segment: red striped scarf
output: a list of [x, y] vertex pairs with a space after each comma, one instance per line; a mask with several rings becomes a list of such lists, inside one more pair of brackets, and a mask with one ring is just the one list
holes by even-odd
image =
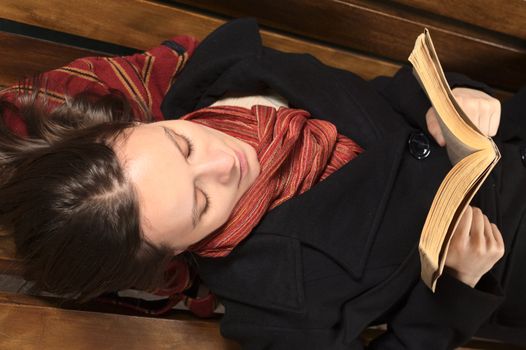
[[253, 184], [239, 200], [226, 223], [199, 242], [189, 247], [189, 251], [208, 257], [220, 257], [228, 255], [252, 230], [259, 222], [265, 213], [289, 199], [306, 191], [357, 156], [363, 149], [349, 138], [337, 133], [336, 127], [330, 122], [312, 118], [306, 110], [281, 107], [277, 110], [269, 106], [257, 105], [250, 109], [231, 106], [217, 106], [200, 109], [181, 118], [195, 122], [216, 129], [246, 142], [256, 149], [261, 171]]

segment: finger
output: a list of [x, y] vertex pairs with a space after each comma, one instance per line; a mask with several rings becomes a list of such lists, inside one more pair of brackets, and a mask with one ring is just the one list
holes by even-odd
[[441, 131], [439, 127], [435, 109], [433, 108], [435, 107], [431, 107], [426, 114], [426, 119], [427, 127], [429, 132], [437, 141], [440, 136], [440, 131]]
[[500, 123], [501, 110], [501, 106], [500, 101], [495, 99], [492, 110], [492, 112], [490, 120], [490, 132], [489, 136], [494, 136], [497, 134]]
[[473, 123], [479, 130], [481, 129], [480, 122], [480, 113], [479, 115], [480, 108], [480, 104], [478, 100], [479, 99], [467, 99], [464, 103], [464, 105], [465, 111], [469, 118]]
[[490, 134], [492, 133], [492, 121], [493, 107], [489, 100], [486, 104], [485, 102], [486, 108], [484, 117], [485, 119], [485, 127], [486, 131], [485, 135], [490, 136], [494, 136]]
[[492, 223], [491, 226], [495, 241], [497, 242], [497, 245], [499, 249], [500, 255], [503, 256], [505, 251], [505, 244], [502, 235], [500, 231], [496, 225]]
[[426, 114], [426, 122], [429, 133], [432, 135], [435, 140], [441, 147], [445, 146], [446, 143], [441, 130], [435, 108], [431, 107]]
[[479, 100], [471, 100], [470, 107], [472, 117], [471, 117], [474, 123], [479, 129], [479, 130], [485, 134], [485, 130], [480, 130], [481, 128], [481, 114], [482, 110], [481, 108], [481, 104]]
[[482, 109], [483, 117], [482, 115], [485, 131], [485, 135], [490, 136], [491, 132], [491, 120], [493, 112], [493, 107], [491, 101], [485, 101], [484, 104], [484, 108]]
[[495, 136], [492, 133], [492, 115], [490, 114], [487, 118], [487, 131], [486, 135], [489, 136]]
[[485, 248], [484, 225], [483, 212], [478, 208], [473, 206], [473, 216], [471, 226], [470, 236], [470, 240], [474, 247], [481, 250]]
[[498, 244], [504, 245], [504, 241], [501, 233], [497, 226], [495, 224], [491, 223], [492, 231], [495, 239]]
[[469, 241], [469, 234], [471, 229], [472, 215], [472, 207], [468, 205], [462, 214], [457, 226], [454, 232], [452, 239], [454, 241], [465, 243]]
[[496, 128], [494, 126], [495, 123], [494, 122], [495, 115], [494, 114], [495, 112], [493, 111], [490, 115], [488, 119], [488, 133], [487, 135], [491, 137], [495, 136], [496, 132]]
[[488, 250], [493, 248], [497, 246], [497, 242], [494, 236], [490, 221], [486, 215], [483, 215], [484, 227], [484, 234], [486, 242], [486, 246]]

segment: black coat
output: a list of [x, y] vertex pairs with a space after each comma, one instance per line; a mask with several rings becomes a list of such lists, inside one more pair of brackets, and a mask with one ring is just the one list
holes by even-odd
[[[291, 107], [306, 109], [314, 117], [334, 123], [339, 133], [349, 136], [366, 150], [361, 155], [306, 192], [289, 200], [267, 213], [249, 236], [228, 257], [217, 259], [197, 258], [199, 272], [206, 285], [221, 298], [226, 310], [221, 323], [222, 335], [238, 341], [247, 349], [361, 349], [360, 334], [370, 324], [389, 323], [389, 330], [369, 345], [370, 349], [450, 349], [468, 340], [496, 309], [503, 300], [500, 271], [486, 274], [474, 289], [445, 274], [439, 281], [436, 293], [432, 294], [419, 278], [420, 268], [417, 245], [426, 215], [439, 184], [451, 167], [445, 150], [437, 145], [426, 132], [424, 116], [430, 104], [408, 68], [403, 69], [393, 78], [380, 78], [368, 83], [352, 73], [325, 66], [310, 55], [282, 53], [262, 46], [256, 21], [244, 19], [231, 22], [219, 28], [202, 42], [166, 96], [162, 108], [167, 119], [176, 118], [196, 109], [210, 105], [227, 92], [259, 93], [270, 87], [287, 99]], [[498, 166], [477, 197], [476, 203], [493, 222], [499, 223], [498, 199]], [[488, 88], [461, 75], [447, 75], [451, 85]], [[509, 128], [510, 138], [516, 137], [517, 125]], [[512, 161], [524, 172], [519, 155]], [[526, 130], [525, 119], [519, 121]]]

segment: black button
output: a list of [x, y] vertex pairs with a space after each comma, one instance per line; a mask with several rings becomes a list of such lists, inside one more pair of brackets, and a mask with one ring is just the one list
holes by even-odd
[[430, 153], [430, 143], [428, 138], [423, 132], [419, 131], [417, 132], [413, 132], [410, 136], [408, 142], [409, 151], [416, 159], [420, 160], [424, 159], [428, 157]]
[[526, 145], [520, 147], [520, 154], [522, 163], [525, 168], [526, 166]]

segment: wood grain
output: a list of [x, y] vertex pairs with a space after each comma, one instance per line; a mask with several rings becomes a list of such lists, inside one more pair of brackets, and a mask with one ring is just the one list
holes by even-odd
[[[200, 14], [196, 12], [146, 1], [133, 0], [127, 3], [110, 1], [103, 8], [92, 2], [72, 2], [65, 0], [51, 0], [44, 2], [25, 0], [4, 0], [6, 6], [0, 7], [0, 17], [46, 28], [139, 49], [147, 49], [157, 45], [165, 39], [178, 34], [190, 34], [202, 39], [226, 20]], [[374, 55], [362, 54], [334, 46], [321, 44], [312, 40], [284, 35], [274, 31], [262, 30], [263, 44], [287, 52], [310, 53], [324, 63], [337, 68], [350, 70], [368, 80], [379, 75], [392, 76], [401, 65], [390, 60], [380, 59]], [[61, 66], [75, 58], [93, 54], [64, 46], [65, 52], [58, 57], [48, 54], [52, 51], [46, 43], [34, 43], [33, 39], [3, 40], [10, 34], [4, 33], [0, 41], [0, 48], [9, 54], [0, 61], [0, 85], [9, 85], [21, 77]], [[141, 13], [145, 19], [137, 21], [137, 13]], [[501, 98], [505, 98], [510, 94], [498, 92]], [[11, 58], [27, 56], [21, 61]], [[457, 71], [463, 71], [462, 67], [458, 67]], [[494, 87], [493, 81], [487, 82]], [[504, 90], [515, 91], [514, 88]], [[521, 75], [513, 72], [516, 77]], [[120, 13], [116, 18], [115, 13]]]
[[88, 350], [97, 349], [149, 349], [208, 350], [213, 349], [230, 350], [239, 349], [238, 345], [223, 338], [220, 334], [217, 322], [210, 322], [197, 320], [170, 320], [82, 311], [58, 309], [43, 302], [32, 305], [26, 303], [14, 302], [12, 298], [8, 300], [0, 297], [0, 348], [21, 350], [30, 349], [84, 349]]
[[[293, 34], [316, 39], [332, 45], [368, 53], [374, 56], [391, 61], [407, 63], [407, 58], [413, 47], [414, 41], [418, 34], [422, 33], [424, 27], [429, 28], [441, 60], [446, 70], [462, 72], [476, 79], [506, 90], [515, 91], [523, 84], [526, 78], [526, 43], [522, 40], [505, 39], [500, 35], [493, 35], [487, 31], [478, 31], [471, 28], [410, 11], [406, 11], [387, 2], [355, 0], [284, 0], [280, 1], [266, 0], [227, 0], [223, 1], [203, 0], [175, 0], [191, 6], [229, 17], [253, 16], [263, 25]], [[489, 11], [499, 10], [495, 8]]]
[[5, 237], [1, 231], [0, 233], [0, 274], [21, 275], [23, 266], [22, 267], [21, 261], [15, 258], [15, 245], [13, 240], [9, 237]]
[[0, 56], [0, 84], [8, 86], [25, 77], [29, 77], [35, 74], [62, 66], [77, 58], [89, 56], [100, 55], [100, 53], [45, 41], [14, 34], [0, 32], [0, 49], [2, 53]]
[[66, 299], [55, 296], [46, 296], [38, 295], [38, 296], [2, 291], [0, 291], [0, 309], [2, 304], [52, 307], [68, 310], [99, 312], [140, 317], [145, 317], [155, 319], [181, 320], [196, 321], [217, 325], [218, 321], [223, 315], [218, 313], [217, 317], [207, 318], [199, 318], [189, 311], [185, 310], [175, 309], [168, 313], [161, 316], [152, 316], [135, 311], [124, 307], [101, 302], [96, 299], [82, 304], [77, 303], [73, 300]]
[[[220, 337], [217, 320], [204, 320], [189, 316], [183, 312], [169, 318], [153, 318], [142, 316], [132, 316], [65, 309], [58, 306], [59, 299], [48, 297], [36, 297], [10, 293], [0, 292], [0, 349], [38, 349], [47, 349], [63, 348], [72, 349], [91, 349], [97, 346], [120, 349], [128, 346], [132, 349], [210, 349], [239, 349], [238, 345]], [[482, 339], [474, 339], [458, 350], [490, 349], [497, 350], [518, 350], [520, 347]], [[374, 327], [363, 331], [361, 337], [366, 344], [385, 331], [380, 327]]]
[[392, 2], [401, 4], [457, 20], [484, 28], [526, 40], [526, 1], [522, 0], [466, 0], [462, 1], [454, 0], [389, 0]]
[[[187, 34], [201, 39], [226, 21], [222, 18], [205, 15], [197, 12], [147, 1], [131, 0], [126, 2], [118, 1], [110, 1], [101, 6], [97, 2], [85, 1], [49, 0], [44, 2], [31, 0], [3, 0], [4, 5], [0, 9], [0, 17], [41, 27], [143, 50], [156, 46], [164, 40], [176, 35]], [[379, 75], [392, 75], [399, 68], [399, 64], [328, 45], [324, 45], [308, 40], [302, 40], [269, 30], [261, 30], [263, 41], [268, 46], [288, 52], [309, 53], [315, 56], [323, 62], [334, 67], [351, 70], [366, 79]]]

